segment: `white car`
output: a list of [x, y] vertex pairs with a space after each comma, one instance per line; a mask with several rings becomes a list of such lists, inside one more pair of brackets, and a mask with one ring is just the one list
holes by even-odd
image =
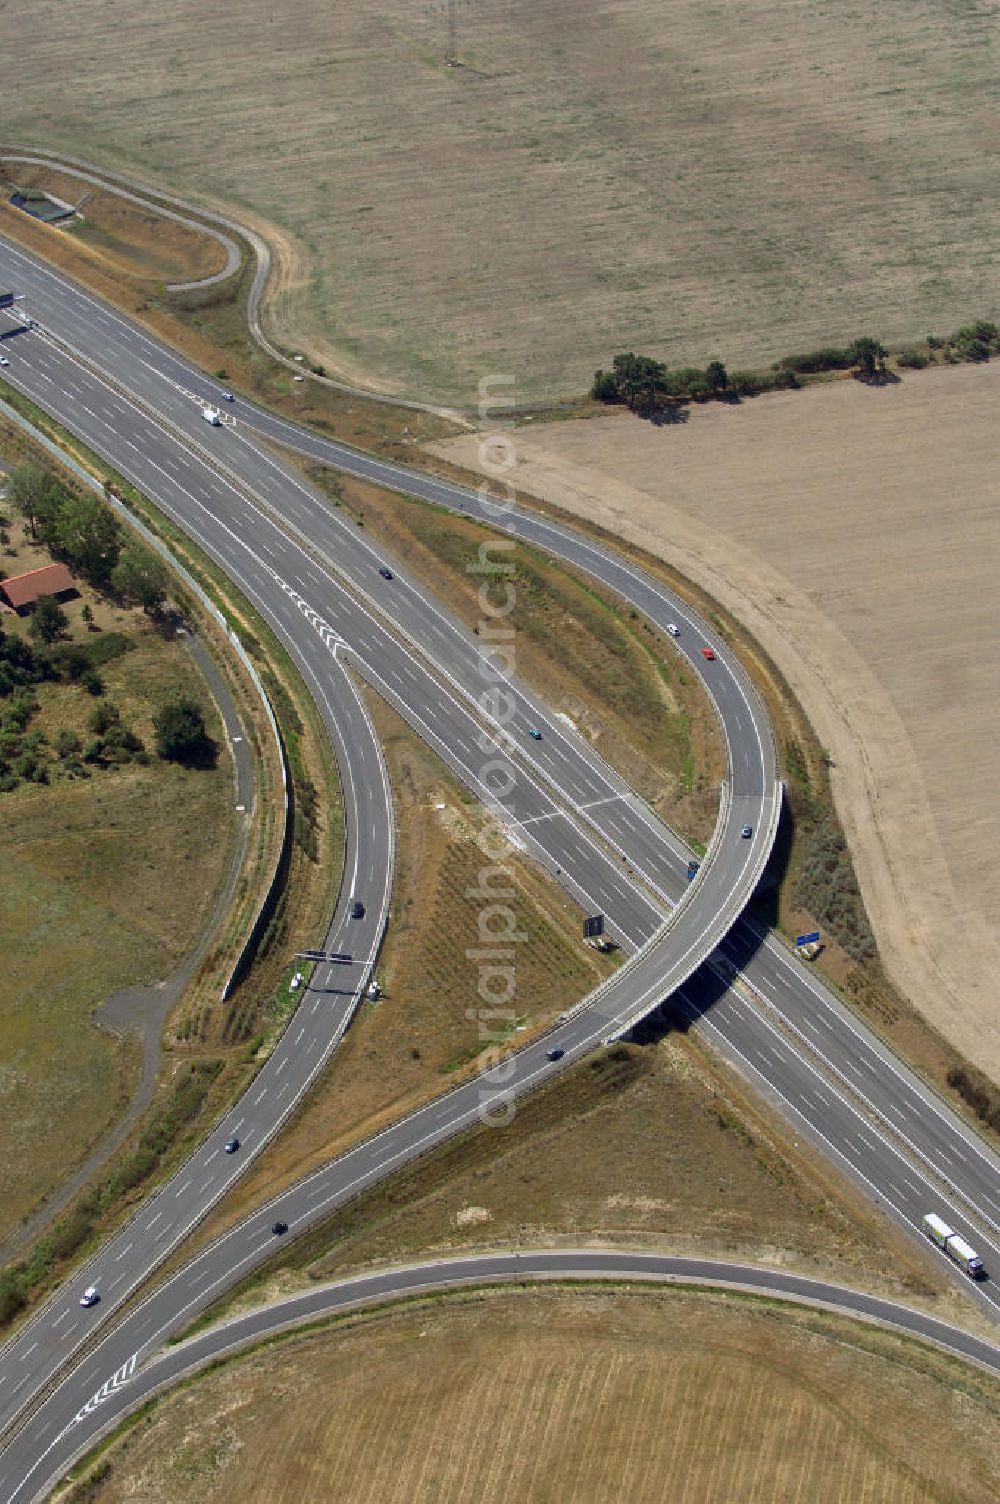
[[82, 1307], [93, 1307], [98, 1303], [100, 1298], [97, 1288], [94, 1285], [87, 1287], [79, 1302]]
[[679, 637], [680, 633], [679, 627], [674, 623], [668, 623], [665, 630], [673, 637]]
[[10, 365], [9, 359], [5, 354], [0, 354], [0, 367], [6, 367]]

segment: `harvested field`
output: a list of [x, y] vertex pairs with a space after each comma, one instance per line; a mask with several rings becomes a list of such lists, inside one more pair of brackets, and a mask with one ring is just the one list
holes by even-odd
[[162, 1401], [148, 1421], [103, 1456], [103, 1482], [74, 1496], [101, 1504], [193, 1504], [209, 1497], [221, 1504], [264, 1498], [282, 1504], [379, 1500], [388, 1504], [498, 1504], [502, 1501], [603, 1501], [613, 1497], [681, 1504], [838, 1504], [848, 1498], [863, 1504], [989, 1504], [1000, 1487], [996, 1381], [889, 1335], [826, 1316], [685, 1292], [546, 1290], [447, 1299], [327, 1328], [240, 1359]]
[[73, 151], [273, 223], [281, 257], [271, 320], [279, 339], [346, 375], [471, 406], [481, 373], [514, 370], [522, 397], [580, 390], [613, 350], [639, 346], [678, 365], [718, 355], [738, 366], [871, 330], [886, 339], [911, 338], [989, 310], [995, 291], [998, 167], [982, 142], [991, 141], [994, 7], [863, 0], [849, 10], [768, 0], [713, 7], [677, 0], [664, 27], [662, 5], [644, 0], [581, 7], [577, 0], [511, 0], [507, 5], [458, 5], [458, 67], [444, 67], [447, 7], [383, 0], [333, 8], [323, 0], [301, 0], [292, 11], [261, 0], [221, 0], [209, 12], [187, 0], [156, 12], [95, 0], [69, 14], [59, 0], [11, 0], [4, 18], [19, 42], [18, 86], [4, 101], [8, 138]]
[[[848, 380], [727, 408], [693, 408], [686, 424], [659, 429], [624, 414], [519, 430], [516, 484], [657, 553], [707, 590], [749, 628], [785, 675], [832, 759], [831, 784], [886, 970], [921, 1014], [970, 1059], [1000, 1080], [1000, 1033], [983, 1022], [996, 1017], [995, 979], [1000, 967], [1000, 621], [995, 602], [1000, 523], [996, 422], [1000, 366], [929, 370], [877, 391]], [[440, 449], [450, 460], [475, 465], [476, 441], [459, 439]]]

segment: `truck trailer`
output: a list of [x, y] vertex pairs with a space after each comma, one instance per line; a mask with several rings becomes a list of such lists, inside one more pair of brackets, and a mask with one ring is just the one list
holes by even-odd
[[208, 405], [202, 407], [202, 417], [213, 426], [221, 426], [221, 417], [218, 409]]
[[923, 1219], [923, 1228], [928, 1237], [944, 1252], [950, 1257], [973, 1279], [985, 1279], [986, 1273], [981, 1258], [962, 1236], [951, 1228], [936, 1213], [927, 1213]]

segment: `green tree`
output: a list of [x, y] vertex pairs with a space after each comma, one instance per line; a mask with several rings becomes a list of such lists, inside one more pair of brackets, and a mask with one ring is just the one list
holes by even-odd
[[36, 603], [29, 628], [33, 640], [40, 645], [49, 645], [55, 642], [63, 635], [68, 624], [68, 617], [53, 596], [40, 596]]
[[139, 605], [149, 614], [154, 614], [162, 608], [166, 595], [168, 580], [167, 571], [159, 558], [149, 550], [134, 542], [128, 542], [124, 548], [110, 576], [110, 584], [124, 599]]
[[878, 340], [868, 336], [863, 336], [853, 341], [846, 353], [851, 364], [855, 369], [857, 374], [862, 380], [873, 381], [884, 375], [886, 370], [885, 363], [887, 352]]
[[201, 708], [191, 696], [179, 694], [162, 706], [154, 715], [154, 724], [157, 754], [163, 759], [189, 764], [198, 764], [209, 760], [214, 753], [214, 744], [207, 733]]
[[654, 406], [658, 397], [663, 391], [666, 371], [663, 364], [655, 359], [626, 352], [615, 356], [613, 362], [613, 377], [620, 399], [634, 410], [643, 410]]
[[707, 385], [711, 391], [717, 392], [727, 390], [729, 383], [728, 375], [725, 366], [721, 360], [713, 360], [708, 363], [705, 374]]
[[61, 491], [58, 481], [51, 471], [36, 462], [28, 462], [14, 468], [8, 478], [7, 497], [17, 512], [24, 517], [33, 538], [38, 537], [39, 521], [51, 511], [53, 496]]
[[114, 517], [106, 505], [95, 496], [69, 494], [62, 500], [55, 522], [55, 542], [90, 580], [97, 584], [107, 584], [118, 561], [120, 542], [119, 528]]

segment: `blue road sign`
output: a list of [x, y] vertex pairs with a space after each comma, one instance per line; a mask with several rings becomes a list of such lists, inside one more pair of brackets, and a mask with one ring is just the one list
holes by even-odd
[[800, 935], [796, 939], [796, 946], [799, 947], [817, 942], [820, 940], [820, 932], [816, 931]]

